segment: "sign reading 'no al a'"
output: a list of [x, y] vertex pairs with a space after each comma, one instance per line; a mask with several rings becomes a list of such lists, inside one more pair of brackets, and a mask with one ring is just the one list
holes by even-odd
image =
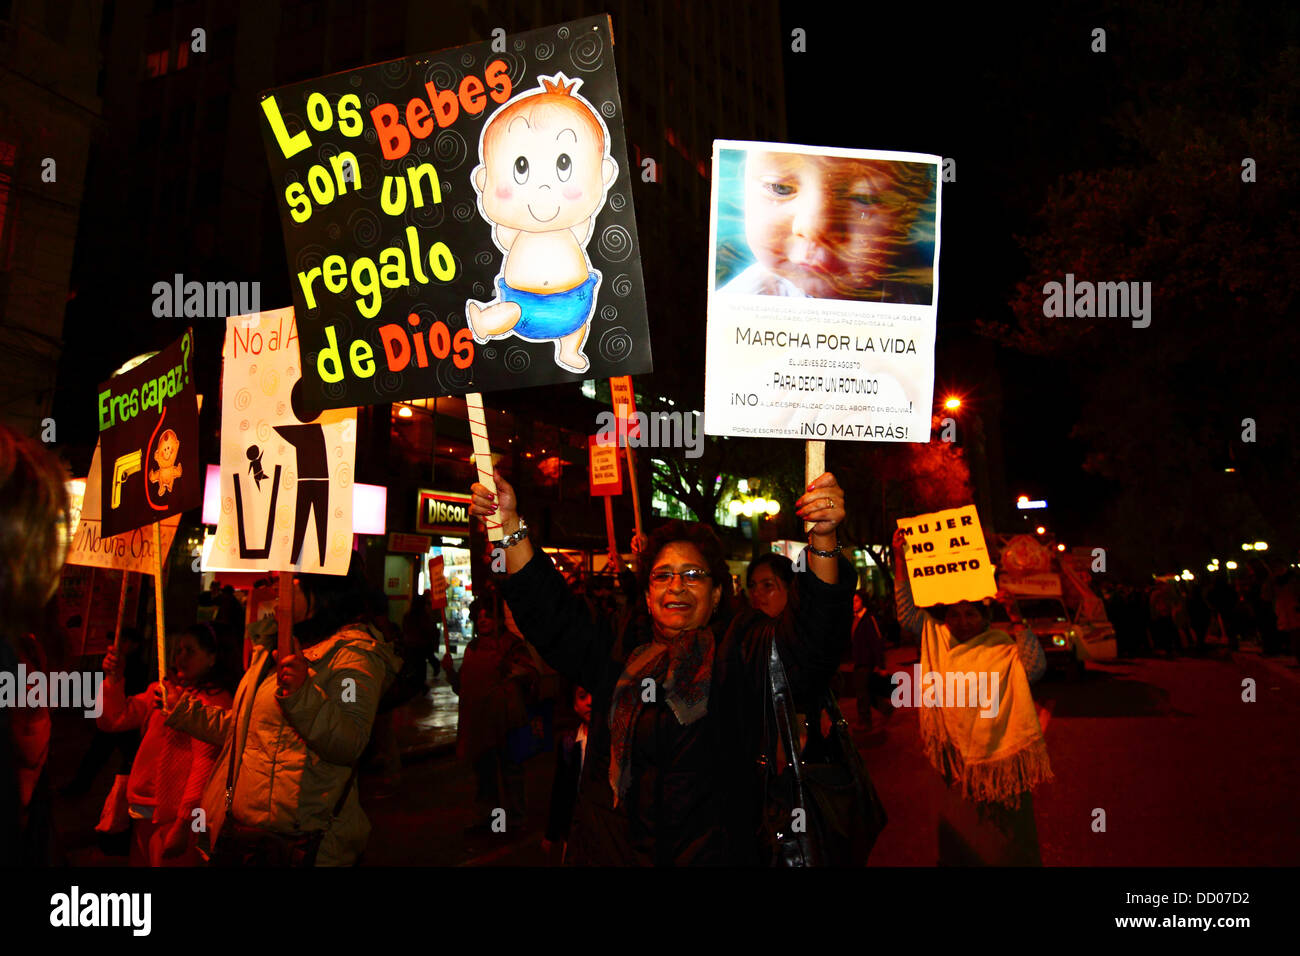
[[347, 572], [351, 556], [356, 432], [356, 409], [331, 409], [318, 414], [306, 406], [294, 310], [286, 308], [252, 315], [228, 317], [224, 348], [221, 465], [221, 512], [207, 570], [252, 571], [292, 571], [341, 575]]
[[952, 603], [964, 600], [977, 601], [997, 594], [995, 569], [990, 561], [976, 506], [967, 506], [901, 519], [897, 522], [906, 539], [905, 562], [915, 604], [919, 607]]

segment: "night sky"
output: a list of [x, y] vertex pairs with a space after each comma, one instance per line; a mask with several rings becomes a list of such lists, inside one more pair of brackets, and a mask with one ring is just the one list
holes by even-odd
[[[943, 185], [936, 401], [944, 382], [961, 392], [963, 383], [986, 375], [968, 359], [977, 320], [1006, 320], [1013, 284], [1024, 275], [1025, 264], [1014, 237], [1028, 229], [1045, 187], [1065, 172], [1104, 164], [1115, 154], [1116, 142], [1105, 122], [1117, 86], [1117, 60], [1131, 61], [1114, 14], [1055, 13], [1045, 8], [1032, 21], [1016, 15], [946, 9], [934, 19], [923, 18], [916, 7], [809, 14], [807, 4], [786, 4], [787, 31], [801, 25], [809, 31], [808, 54], [785, 54], [789, 111], [788, 134], [791, 142], [929, 152], [957, 159], [957, 181]], [[1061, 382], [1069, 370], [1057, 359], [1026, 356], [999, 346], [995, 353], [1003, 391], [1002, 426], [1008, 489], [1064, 505], [1054, 517], [1082, 529], [1107, 483], [1082, 474], [1083, 448], [1068, 435], [1080, 398]], [[1091, 29], [1098, 24], [1108, 28], [1108, 55], [1089, 52]]]

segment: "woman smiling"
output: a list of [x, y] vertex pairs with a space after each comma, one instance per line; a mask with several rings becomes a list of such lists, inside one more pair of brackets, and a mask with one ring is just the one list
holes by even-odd
[[785, 662], [796, 703], [823, 695], [848, 643], [855, 572], [839, 552], [836, 529], [845, 516], [843, 491], [829, 472], [812, 482], [797, 503], [799, 516], [813, 522], [806, 570], [796, 574], [797, 611], [776, 621], [753, 611], [714, 631], [730, 578], [719, 539], [704, 525], [674, 520], [651, 535], [642, 553], [641, 585], [645, 606], [614, 618], [597, 615], [588, 603], [572, 594], [548, 557], [529, 542], [512, 487], [498, 475], [495, 497], [481, 483], [472, 485], [474, 516], [494, 515], [502, 522], [508, 578], [502, 589], [524, 636], [556, 670], [592, 692], [592, 712], [589, 742], [567, 858], [580, 865], [756, 865], [768, 862], [761, 837], [766, 766], [763, 759], [769, 641], [775, 640]]

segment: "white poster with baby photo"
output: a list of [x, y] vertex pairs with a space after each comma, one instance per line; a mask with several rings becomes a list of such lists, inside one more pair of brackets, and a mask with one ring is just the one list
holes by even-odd
[[706, 435], [928, 442], [931, 424], [938, 279], [941, 157], [927, 154], [716, 140], [713, 154], [704, 425]]
[[351, 556], [353, 529], [352, 515], [356, 436], [356, 408], [334, 409], [315, 414], [305, 405], [298, 332], [292, 307], [228, 319], [223, 355], [220, 491], [220, 513], [214, 542], [203, 571], [293, 571], [309, 573], [346, 574]]

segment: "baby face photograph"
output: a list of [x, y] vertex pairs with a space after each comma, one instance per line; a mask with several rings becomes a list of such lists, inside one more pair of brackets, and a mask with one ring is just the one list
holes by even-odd
[[934, 164], [833, 155], [720, 147], [715, 271], [715, 291], [723, 293], [923, 304], [932, 305], [937, 204], [937, 168]]

